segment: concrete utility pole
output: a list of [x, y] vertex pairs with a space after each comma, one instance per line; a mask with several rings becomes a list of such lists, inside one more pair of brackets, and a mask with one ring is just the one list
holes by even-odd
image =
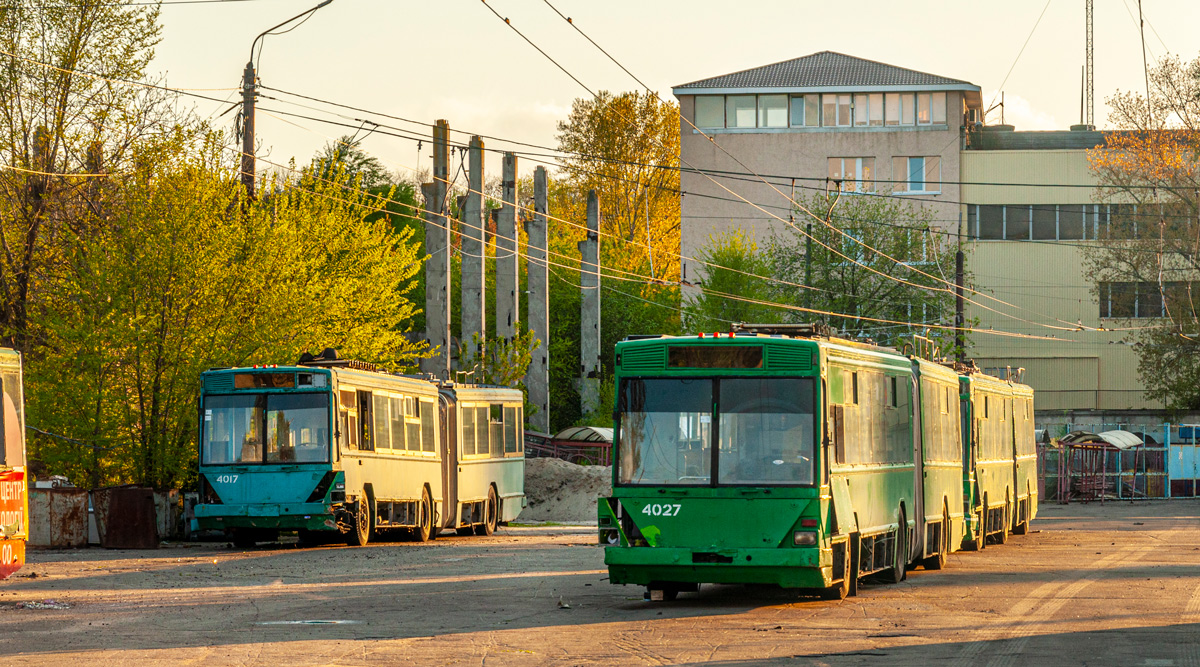
[[957, 244], [955, 278], [955, 291], [956, 299], [955, 324], [956, 360], [960, 363], [965, 363], [965, 344], [964, 329], [965, 319], [963, 294], [964, 284], [964, 256], [962, 248], [963, 236], [963, 229], [962, 214], [960, 211]]
[[460, 367], [465, 369], [477, 358], [482, 357], [484, 350], [482, 344], [475, 350], [472, 343], [473, 334], [478, 333], [482, 339], [486, 334], [485, 259], [486, 228], [483, 209], [484, 163], [484, 145], [480, 136], [473, 136], [470, 143], [468, 160], [469, 170], [468, 178], [469, 188], [460, 228], [462, 241], [461, 282], [461, 320], [460, 337], [464, 358], [460, 359]]
[[256, 167], [255, 144], [255, 104], [257, 95], [256, 88], [256, 73], [252, 60], [245, 66], [242, 88], [243, 105], [242, 112], [242, 136], [241, 179], [249, 198], [255, 199], [255, 179]]
[[534, 174], [534, 216], [525, 220], [525, 226], [528, 242], [527, 256], [528, 320], [533, 337], [539, 344], [532, 354], [532, 359], [525, 378], [525, 384], [530, 402], [538, 409], [530, 420], [531, 429], [545, 433], [550, 432], [549, 380], [549, 340], [547, 249], [548, 196], [547, 173], [545, 167], [538, 166]]
[[503, 159], [502, 186], [502, 204], [496, 222], [496, 331], [499, 338], [512, 339], [516, 334], [519, 315], [518, 238], [516, 223], [517, 217], [516, 205], [519, 195], [517, 183], [517, 156], [511, 152], [505, 152]]
[[598, 251], [599, 201], [595, 190], [589, 190], [587, 206], [587, 238], [578, 244], [581, 255], [580, 280], [581, 288], [581, 374], [579, 384], [581, 407], [584, 414], [595, 412], [599, 406], [600, 332], [600, 284]]
[[451, 296], [450, 273], [450, 223], [446, 213], [449, 163], [448, 124], [447, 120], [437, 120], [433, 130], [433, 182], [421, 185], [425, 203], [425, 251], [429, 256], [426, 261], [425, 290], [426, 336], [436, 355], [421, 361], [421, 370], [443, 379], [450, 379], [450, 300]]

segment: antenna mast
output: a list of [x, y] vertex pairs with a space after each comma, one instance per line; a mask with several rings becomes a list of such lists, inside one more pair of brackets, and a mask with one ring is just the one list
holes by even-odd
[[1085, 63], [1086, 115], [1085, 123], [1089, 129], [1094, 129], [1094, 92], [1093, 33], [1093, 0], [1085, 0], [1086, 10], [1086, 54]]

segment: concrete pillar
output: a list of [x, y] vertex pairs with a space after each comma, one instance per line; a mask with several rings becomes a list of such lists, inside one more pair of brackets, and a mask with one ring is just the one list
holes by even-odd
[[505, 152], [503, 159], [502, 190], [502, 204], [496, 222], [496, 242], [495, 255], [496, 277], [496, 331], [498, 337], [510, 339], [516, 334], [519, 311], [518, 244], [516, 203], [519, 195], [517, 183], [517, 158], [513, 152]]
[[527, 251], [528, 323], [534, 339], [539, 343], [532, 355], [532, 360], [525, 378], [529, 401], [538, 409], [529, 421], [529, 427], [534, 430], [549, 434], [550, 426], [549, 381], [549, 339], [547, 251], [548, 194], [547, 173], [545, 167], [538, 166], [534, 174], [534, 215], [524, 220], [527, 237]]
[[482, 190], [484, 183], [484, 146], [481, 138], [475, 135], [470, 142], [468, 160], [469, 171], [468, 176], [469, 187], [460, 228], [462, 241], [461, 300], [461, 318], [460, 339], [464, 352], [460, 362], [463, 370], [470, 370], [475, 357], [483, 353], [482, 349], [472, 349], [473, 334], [486, 335], [485, 282], [485, 246], [486, 240]]
[[425, 294], [426, 336], [435, 355], [421, 361], [421, 370], [444, 379], [450, 379], [450, 300], [451, 296], [450, 275], [450, 222], [446, 215], [449, 154], [447, 121], [438, 119], [433, 130], [434, 167], [432, 183], [422, 184], [421, 188], [425, 203], [425, 249], [428, 256], [425, 267]]
[[580, 278], [581, 292], [581, 371], [579, 386], [582, 411], [586, 414], [596, 411], [599, 407], [600, 337], [600, 291], [598, 230], [600, 213], [598, 197], [594, 189], [588, 193], [587, 212], [587, 238], [578, 244], [581, 255]]

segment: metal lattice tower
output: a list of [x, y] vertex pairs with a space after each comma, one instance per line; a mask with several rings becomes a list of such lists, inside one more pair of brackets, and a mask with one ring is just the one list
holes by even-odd
[[1094, 127], [1094, 76], [1093, 53], [1093, 0], [1085, 0], [1086, 8], [1086, 45], [1085, 75], [1086, 117], [1085, 122], [1087, 126]]

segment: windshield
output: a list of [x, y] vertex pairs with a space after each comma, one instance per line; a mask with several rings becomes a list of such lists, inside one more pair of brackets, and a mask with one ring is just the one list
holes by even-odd
[[[621, 385], [618, 407], [618, 483], [649, 485], [711, 485], [713, 465], [719, 470], [716, 482], [722, 485], [810, 485], [814, 483], [814, 399], [812, 378], [746, 378], [702, 379], [626, 379]], [[715, 457], [712, 449], [714, 434], [719, 447]], [[718, 431], [711, 431], [715, 416]]]
[[23, 401], [20, 374], [14, 371], [0, 373], [0, 419], [0, 465], [12, 467], [24, 466]]
[[719, 421], [719, 483], [727, 484], [812, 484], [814, 471], [812, 462], [814, 445], [812, 380], [808, 378], [739, 378], [720, 380]]
[[205, 397], [202, 442], [202, 460], [205, 464], [314, 462], [327, 462], [329, 458], [329, 399], [327, 393], [299, 393], [295, 394], [262, 394], [214, 395]]
[[708, 379], [630, 379], [622, 383], [619, 408], [620, 482], [628, 484], [709, 484], [711, 479], [711, 421], [713, 381]]

